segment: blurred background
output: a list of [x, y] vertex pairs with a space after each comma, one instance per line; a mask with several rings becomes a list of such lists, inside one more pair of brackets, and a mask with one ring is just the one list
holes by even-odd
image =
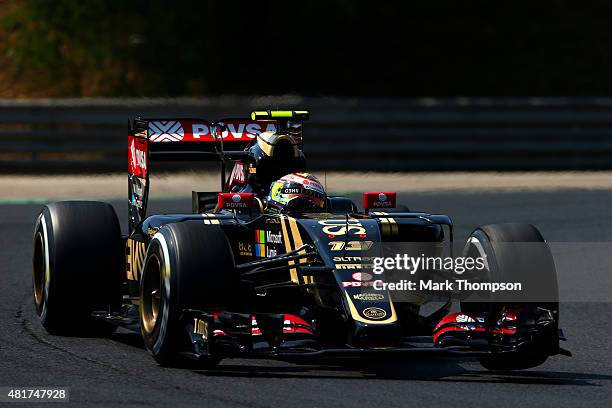
[[122, 172], [126, 167], [126, 122], [129, 116], [195, 116], [213, 120], [231, 116], [243, 116], [257, 108], [306, 108], [312, 112], [305, 129], [307, 158], [314, 170], [399, 172], [403, 171], [517, 171], [606, 170], [612, 168], [612, 35], [609, 25], [612, 15], [612, 3], [602, 0], [583, 2], [562, 0], [505, 2], [433, 0], [428, 2], [339, 0], [298, 2], [274, 1], [240, 2], [236, 1], [0, 0], [0, 169], [4, 174], [43, 173], [64, 174]]
[[[226, 406], [355, 406], [406, 406], [400, 401], [426, 401], [428, 406], [474, 405], [474, 394], [497, 406], [611, 407], [612, 360], [601, 357], [612, 354], [609, 316], [610, 266], [601, 255], [610, 246], [612, 187], [612, 0], [527, 0], [502, 1], [482, 0], [284, 0], [0, 0], [0, 298], [0, 385], [43, 385], [70, 386], [71, 397], [81, 406], [208, 404]], [[398, 201], [413, 210], [452, 215], [456, 242], [462, 242], [479, 224], [521, 222], [537, 225], [554, 250], [557, 268], [573, 278], [560, 283], [562, 298], [561, 324], [575, 358], [551, 358], [545, 366], [519, 373], [486, 373], [474, 362], [411, 360], [397, 369], [381, 365], [376, 374], [358, 369], [231, 361], [214, 371], [157, 369], [137, 339], [120, 332], [110, 339], [46, 336], [31, 305], [32, 230], [43, 203], [65, 199], [95, 199], [112, 203], [127, 235], [127, 122], [129, 117], [198, 117], [210, 120], [249, 115], [253, 109], [297, 108], [311, 110], [310, 120], [304, 126], [304, 146], [309, 165], [331, 193], [344, 193], [360, 205], [362, 191], [398, 191]], [[153, 165], [148, 214], [192, 212], [191, 191], [218, 191], [218, 164], [188, 163]]]

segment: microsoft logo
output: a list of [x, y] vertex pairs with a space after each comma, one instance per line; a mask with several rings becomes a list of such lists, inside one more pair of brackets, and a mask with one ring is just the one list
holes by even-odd
[[255, 255], [258, 257], [265, 257], [266, 255], [266, 248], [265, 244], [266, 242], [266, 238], [265, 231], [264, 230], [255, 230]]
[[275, 234], [270, 231], [260, 230], [255, 230], [255, 255], [259, 257], [276, 256], [277, 252], [274, 248], [266, 248], [266, 244], [282, 244], [282, 234], [279, 232]]

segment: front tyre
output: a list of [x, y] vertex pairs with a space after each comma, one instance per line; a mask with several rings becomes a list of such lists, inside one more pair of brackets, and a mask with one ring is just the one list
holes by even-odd
[[554, 263], [550, 250], [541, 234], [533, 225], [517, 223], [487, 225], [477, 228], [470, 236], [464, 252], [464, 256], [476, 257], [485, 255], [488, 263], [488, 280], [492, 282], [509, 282], [517, 280], [518, 275], [521, 271], [521, 278], [528, 291], [527, 298], [535, 301], [517, 303], [501, 302], [475, 303], [462, 302], [461, 306], [462, 312], [479, 314], [484, 313], [497, 319], [504, 309], [515, 308], [524, 311], [523, 315], [528, 316], [529, 323], [533, 324], [543, 312], [549, 317], [546, 324], [534, 334], [526, 335], [523, 339], [524, 345], [514, 352], [495, 353], [480, 360], [481, 365], [487, 369], [505, 371], [531, 368], [543, 364], [550, 355], [558, 354], [559, 348], [558, 323], [559, 311], [557, 277]]
[[[191, 222], [167, 224], [154, 235], [149, 245], [143, 269], [140, 288], [140, 320], [141, 332], [145, 346], [157, 362], [163, 365], [183, 365], [190, 361], [184, 357], [191, 351], [191, 346], [186, 328], [186, 322], [181, 320], [186, 309], [205, 311], [222, 310], [230, 305], [237, 280], [235, 274], [233, 253], [227, 238], [220, 227]], [[199, 365], [210, 366], [216, 364], [220, 359], [212, 354], [200, 359]]]

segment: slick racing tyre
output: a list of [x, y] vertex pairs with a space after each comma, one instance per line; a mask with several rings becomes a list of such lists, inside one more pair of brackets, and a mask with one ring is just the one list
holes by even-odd
[[[162, 365], [179, 366], [192, 363], [183, 357], [182, 351], [190, 351], [191, 346], [185, 323], [181, 319], [183, 311], [187, 309], [205, 311], [225, 310], [230, 305], [236, 282], [233, 253], [226, 235], [218, 226], [201, 224], [192, 222], [170, 224], [163, 227], [153, 236], [149, 245], [143, 269], [140, 287], [140, 320], [141, 332], [145, 346], [157, 362]], [[212, 366], [221, 360], [212, 354], [201, 359], [197, 364], [201, 366]]]
[[119, 223], [114, 210], [109, 204], [99, 202], [79, 201], [67, 201], [45, 205], [36, 221], [33, 245], [33, 282], [35, 306], [43, 326], [50, 334], [94, 336], [110, 334], [115, 330], [115, 326], [91, 317], [93, 311], [107, 311], [121, 304], [120, 286], [123, 260], [122, 238]]
[[515, 303], [502, 303], [498, 302], [478, 303], [461, 302], [462, 312], [477, 314], [484, 313], [491, 317], [498, 319], [503, 308], [522, 310], [528, 316], [536, 316], [544, 311], [553, 320], [533, 335], [528, 335], [520, 340], [523, 344], [517, 351], [498, 353], [480, 359], [481, 365], [487, 369], [504, 371], [531, 368], [544, 363], [548, 356], [557, 354], [559, 349], [558, 323], [559, 315], [558, 290], [555, 266], [550, 250], [539, 231], [531, 224], [509, 223], [487, 225], [478, 228], [470, 235], [463, 256], [477, 256], [486, 255], [488, 276], [486, 280], [493, 282], [511, 282], [517, 280], [521, 270], [520, 279], [527, 290], [528, 299], [538, 300], [541, 296], [542, 301]]

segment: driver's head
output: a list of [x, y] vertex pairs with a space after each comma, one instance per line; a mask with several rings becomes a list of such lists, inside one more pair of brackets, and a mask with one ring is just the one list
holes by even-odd
[[271, 210], [281, 212], [293, 212], [297, 213], [312, 212], [320, 212], [325, 210], [327, 206], [327, 196], [324, 188], [315, 176], [308, 173], [292, 173], [284, 176], [271, 184], [270, 191], [267, 200], [267, 207]]

